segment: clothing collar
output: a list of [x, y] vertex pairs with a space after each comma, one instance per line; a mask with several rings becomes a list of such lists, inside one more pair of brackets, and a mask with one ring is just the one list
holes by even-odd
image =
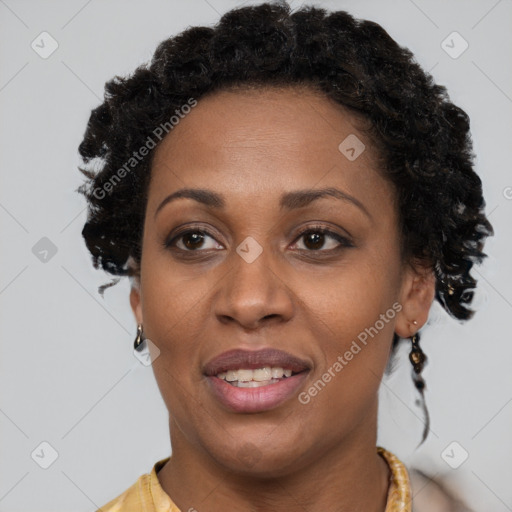
[[[390, 470], [390, 479], [388, 491], [387, 502], [385, 512], [411, 512], [411, 490], [409, 476], [405, 465], [392, 453], [383, 448], [378, 446], [377, 449], [378, 454], [384, 458]], [[155, 463], [150, 474], [149, 484], [150, 492], [153, 502], [155, 512], [181, 512], [165, 492], [161, 486], [157, 476], [158, 471], [169, 461], [170, 456]]]

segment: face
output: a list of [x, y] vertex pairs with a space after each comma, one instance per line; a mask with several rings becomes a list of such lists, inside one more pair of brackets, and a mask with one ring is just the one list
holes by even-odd
[[[133, 288], [130, 299], [137, 321], [143, 323], [145, 335], [161, 350], [152, 367], [169, 413], [173, 451], [241, 473], [276, 475], [313, 463], [343, 445], [375, 442], [378, 387], [389, 356], [393, 333], [409, 337], [426, 319], [433, 296], [433, 280], [423, 278], [400, 260], [398, 222], [393, 186], [378, 173], [376, 151], [353, 116], [314, 90], [284, 89], [219, 92], [200, 99], [196, 107], [164, 139], [154, 155], [144, 229], [139, 291]], [[196, 190], [195, 198], [191, 193], [168, 197], [184, 189]]]

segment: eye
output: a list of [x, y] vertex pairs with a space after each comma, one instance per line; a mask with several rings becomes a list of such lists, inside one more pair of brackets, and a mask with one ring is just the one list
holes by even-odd
[[[207, 250], [214, 249], [221, 249], [224, 247], [217, 243], [215, 239], [207, 231], [196, 229], [189, 229], [189, 230], [179, 233], [170, 240], [164, 243], [166, 248], [175, 247], [183, 251], [190, 252], [196, 251], [199, 249]], [[205, 243], [209, 238], [213, 242]]]
[[[326, 252], [337, 251], [344, 247], [353, 247], [353, 244], [345, 237], [322, 226], [311, 226], [299, 233], [294, 245], [297, 246], [297, 240], [304, 239], [304, 248], [294, 247], [301, 251], [312, 252]], [[202, 251], [223, 249], [224, 247], [216, 241], [214, 237], [207, 231], [203, 229], [191, 228], [176, 235], [164, 243], [165, 248], [175, 248], [183, 252], [198, 252]], [[326, 242], [330, 240], [329, 247], [325, 248]]]
[[296, 240], [304, 239], [304, 243], [305, 249], [298, 247], [299, 250], [311, 252], [318, 251], [324, 247], [327, 240], [331, 239], [330, 246], [320, 252], [325, 252], [336, 251], [343, 247], [353, 247], [353, 244], [346, 238], [322, 226], [312, 226], [314, 227], [309, 227], [300, 233]]

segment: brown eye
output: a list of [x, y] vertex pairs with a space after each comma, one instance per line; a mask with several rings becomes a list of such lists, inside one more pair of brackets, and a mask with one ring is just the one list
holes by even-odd
[[[298, 242], [295, 243], [297, 249], [301, 251], [310, 252], [326, 253], [354, 246], [347, 238], [321, 226], [307, 229], [300, 233], [296, 240], [301, 241], [304, 247], [300, 247]], [[169, 240], [164, 243], [165, 248], [173, 248], [183, 252], [200, 252], [215, 249], [223, 249], [224, 247], [216, 241], [214, 237], [206, 231], [197, 229], [190, 229], [177, 234]]]
[[311, 232], [303, 236], [305, 246], [309, 249], [316, 250], [321, 249], [325, 242], [325, 235], [322, 233], [315, 232]]
[[[305, 249], [298, 247], [299, 250], [305, 250], [311, 252], [327, 252], [345, 247], [353, 247], [353, 244], [346, 238], [338, 234], [323, 227], [319, 226], [319, 227], [308, 228], [300, 233], [297, 240], [303, 240], [303, 244]], [[327, 242], [328, 247], [324, 248]]]
[[194, 250], [201, 247], [204, 242], [204, 235], [199, 233], [189, 233], [182, 236], [183, 245], [188, 249]]
[[[223, 248], [220, 244], [218, 244], [212, 236], [205, 231], [199, 230], [189, 230], [178, 234], [172, 238], [172, 239], [165, 243], [165, 247], [169, 248], [171, 247], [175, 247], [180, 250], [188, 252], [193, 252], [199, 249], [203, 250]], [[208, 239], [212, 241], [208, 244]]]

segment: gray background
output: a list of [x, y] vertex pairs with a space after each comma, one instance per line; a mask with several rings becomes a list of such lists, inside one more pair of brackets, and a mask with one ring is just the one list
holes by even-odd
[[[157, 1], [83, 0], [45, 2], [0, 0], [0, 142], [0, 218], [2, 233], [0, 300], [2, 354], [0, 358], [1, 407], [0, 511], [92, 511], [126, 489], [157, 461], [169, 454], [167, 415], [150, 367], [143, 366], [131, 353], [135, 324], [129, 305], [126, 279], [100, 297], [96, 289], [111, 277], [93, 269], [80, 233], [86, 217], [84, 199], [74, 191], [81, 183], [77, 150], [91, 109], [100, 103], [104, 83], [115, 74], [126, 74], [148, 59], [160, 41], [190, 25], [213, 24], [225, 10], [244, 3], [224, 0]], [[423, 424], [404, 351], [397, 371], [382, 383], [379, 443], [397, 454], [407, 464], [448, 479], [477, 511], [512, 511], [512, 395], [510, 325], [512, 310], [511, 240], [512, 184], [509, 150], [512, 138], [511, 0], [453, 1], [372, 1], [316, 1], [329, 9], [342, 9], [380, 23], [401, 44], [410, 48], [438, 82], [447, 86], [453, 100], [470, 114], [478, 168], [483, 181], [488, 214], [497, 234], [486, 243], [487, 261], [472, 273], [479, 281], [475, 318], [465, 325], [451, 319], [435, 304], [421, 340], [430, 360], [425, 373], [432, 431], [426, 443], [416, 451]], [[60, 46], [45, 60], [30, 45], [46, 30]], [[455, 30], [470, 46], [456, 59], [445, 51], [448, 43], [457, 54], [465, 43], [457, 36], [442, 43]], [[47, 470], [38, 465], [50, 462], [51, 450], [39, 444], [46, 440], [59, 455]], [[56, 248], [56, 254], [40, 252], [48, 243], [46, 236]], [[456, 470], [449, 466], [461, 461], [466, 451], [469, 456]]]

